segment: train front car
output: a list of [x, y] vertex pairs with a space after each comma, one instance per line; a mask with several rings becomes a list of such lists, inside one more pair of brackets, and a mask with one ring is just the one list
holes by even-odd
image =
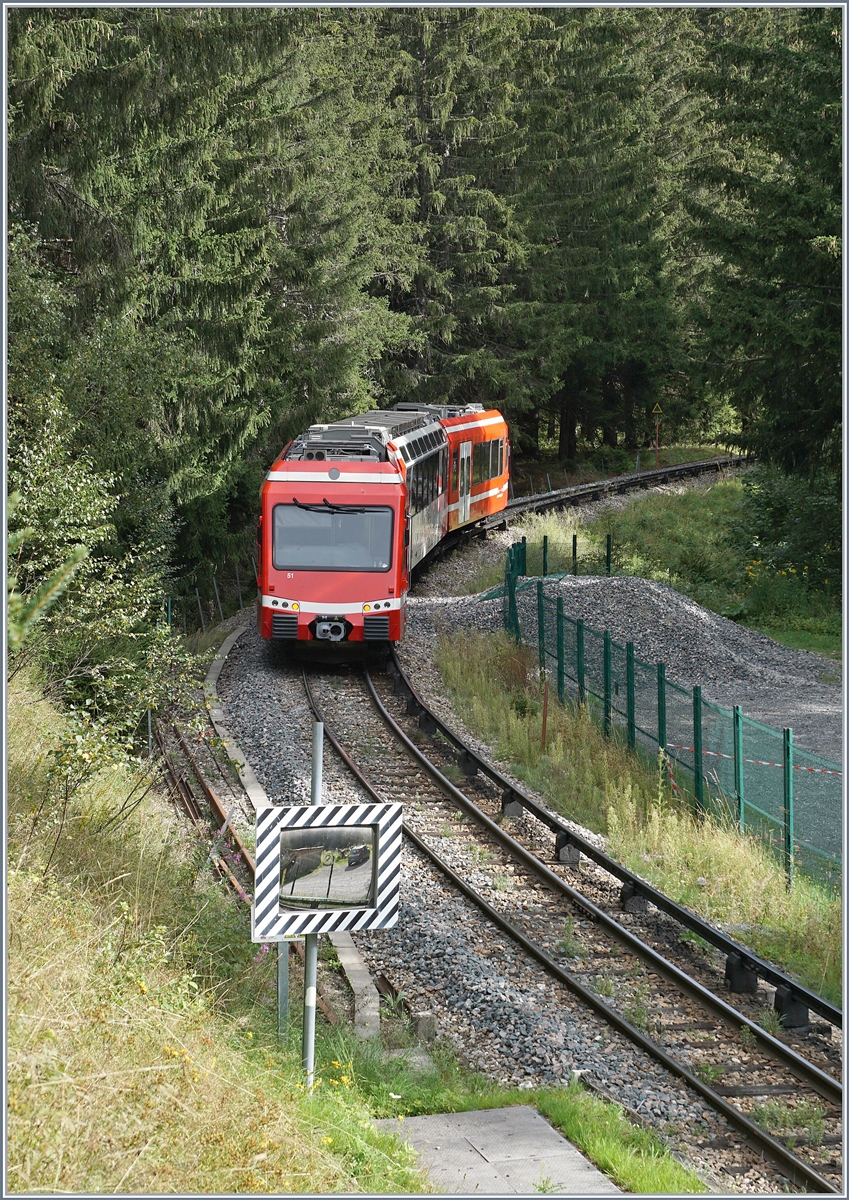
[[403, 635], [404, 603], [409, 580], [406, 465], [392, 438], [421, 427], [427, 421], [419, 414], [373, 411], [329, 425], [316, 425], [290, 443], [269, 471], [262, 489], [258, 549], [258, 627], [263, 638], [288, 641], [328, 643], [396, 641]]

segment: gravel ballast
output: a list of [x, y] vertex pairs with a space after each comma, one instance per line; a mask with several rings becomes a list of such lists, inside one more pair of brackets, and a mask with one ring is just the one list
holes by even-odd
[[[464, 1060], [495, 1079], [525, 1087], [565, 1082], [573, 1071], [584, 1072], [659, 1129], [671, 1134], [675, 1127], [708, 1140], [722, 1130], [720, 1121], [645, 1055], [633, 1049], [568, 996], [554, 996], [555, 984], [540, 984], [540, 973], [489, 929], [471, 903], [455, 893], [415, 850], [405, 849], [401, 917], [395, 929], [356, 936], [357, 945], [374, 974], [385, 973], [417, 1009], [430, 1008]], [[664, 584], [629, 578], [580, 577], [546, 581], [546, 595], [563, 598], [565, 614], [601, 632], [606, 628], [620, 645], [632, 640], [637, 657], [649, 663], [665, 661], [668, 678], [688, 688], [699, 683], [706, 698], [726, 707], [742, 704], [745, 714], [775, 727], [792, 726], [797, 746], [838, 761], [842, 758], [842, 694], [837, 663], [806, 652], [793, 651], [706, 610]], [[217, 683], [229, 726], [270, 798], [280, 804], [309, 801], [312, 721], [298, 671], [273, 658], [253, 627], [234, 647]], [[484, 754], [493, 755], [464, 726], [433, 663], [441, 636], [461, 626], [487, 632], [502, 627], [502, 602], [456, 594], [477, 563], [502, 559], [516, 531], [506, 531], [479, 542], [431, 569], [410, 598], [406, 636], [398, 654], [415, 687], [449, 724]], [[324, 761], [325, 797], [336, 802], [361, 802], [365, 795], [327, 748]], [[688, 1156], [706, 1171], [718, 1165], [706, 1150], [703, 1159], [689, 1142]], [[521, 601], [535, 622], [536, 592], [529, 588]], [[752, 1177], [751, 1191], [771, 1190]]]

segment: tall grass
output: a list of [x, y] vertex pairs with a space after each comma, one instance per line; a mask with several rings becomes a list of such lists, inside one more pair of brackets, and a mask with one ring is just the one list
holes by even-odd
[[509, 763], [517, 776], [543, 795], [554, 810], [609, 838], [610, 852], [673, 898], [712, 920], [742, 927], [741, 939], [797, 975], [804, 984], [837, 1001], [841, 994], [842, 948], [842, 913], [839, 896], [800, 877], [788, 894], [782, 868], [760, 844], [715, 820], [695, 821], [686, 810], [676, 809], [663, 773], [614, 738], [608, 740], [584, 708], [549, 705], [546, 750], [541, 748], [542, 692], [534, 654], [502, 633], [483, 635], [459, 631], [443, 640], [436, 656], [438, 665], [469, 727], [493, 746], [497, 756]]
[[268, 957], [250, 942], [246, 909], [237, 907], [205, 870], [206, 846], [184, 852], [174, 837], [167, 813], [149, 800], [122, 822], [99, 832], [104, 804], [113, 811], [131, 780], [111, 772], [75, 793], [65, 826], [60, 825], [49, 751], [61, 726], [62, 717], [18, 676], [9, 694], [9, 973], [7, 1158], [10, 1191], [98, 1193], [401, 1192], [429, 1190], [410, 1153], [372, 1125], [366, 1097], [357, 1089], [304, 1091], [296, 1041], [282, 1047], [269, 1035], [276, 1006]]

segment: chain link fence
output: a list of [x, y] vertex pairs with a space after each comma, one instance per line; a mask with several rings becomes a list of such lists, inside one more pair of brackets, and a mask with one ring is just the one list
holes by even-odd
[[615, 727], [625, 732], [628, 744], [655, 757], [663, 747], [673, 793], [693, 810], [733, 821], [744, 833], [763, 839], [783, 861], [789, 884], [797, 871], [826, 883], [839, 883], [842, 867], [842, 770], [840, 764], [794, 747], [791, 729], [779, 731], [743, 715], [740, 705], [728, 710], [702, 698], [699, 686], [688, 689], [667, 678], [664, 663], [648, 664], [635, 656], [632, 642], [622, 646], [609, 636], [563, 614], [563, 600], [546, 595], [542, 579], [527, 578], [528, 556], [524, 540], [508, 549], [502, 595], [504, 628], [518, 641], [537, 646], [541, 673], [556, 681], [559, 700], [587, 704], [609, 733]]

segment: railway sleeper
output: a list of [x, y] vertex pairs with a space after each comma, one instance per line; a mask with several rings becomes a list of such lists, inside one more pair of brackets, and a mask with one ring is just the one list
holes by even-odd
[[521, 800], [515, 791], [511, 788], [507, 788], [502, 794], [501, 799], [501, 816], [507, 818], [513, 818], [522, 816], [525, 810]]
[[635, 884], [631, 881], [626, 881], [622, 886], [620, 893], [620, 904], [623, 911], [630, 913], [646, 913], [648, 910], [648, 901], [638, 890]]
[[800, 1032], [804, 1030], [810, 1030], [810, 1018], [808, 1006], [799, 998], [789, 985], [781, 985], [776, 988], [773, 1005], [775, 1010], [780, 1016], [782, 1025], [785, 1029]]
[[465, 749], [461, 749], [457, 755], [458, 764], [464, 775], [468, 778], [474, 778], [477, 774], [477, 765], [474, 756]]
[[555, 857], [560, 864], [580, 869], [580, 850], [574, 843], [568, 832], [561, 831], [556, 834], [555, 847]]
[[740, 994], [752, 994], [757, 993], [759, 985], [758, 976], [756, 972], [739, 953], [732, 952], [726, 957], [725, 972], [725, 979], [730, 991]]

